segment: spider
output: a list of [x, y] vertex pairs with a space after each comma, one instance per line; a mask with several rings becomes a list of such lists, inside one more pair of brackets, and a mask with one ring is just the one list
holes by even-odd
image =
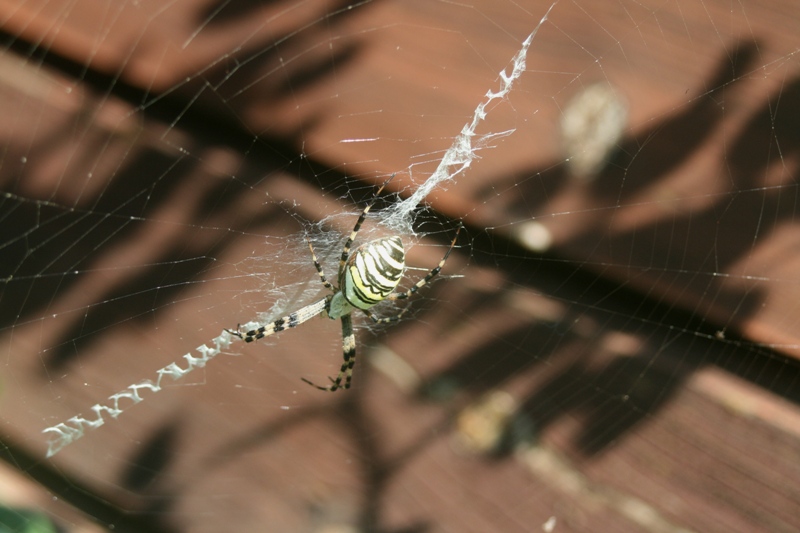
[[398, 235], [376, 239], [359, 246], [351, 255], [350, 250], [362, 225], [380, 193], [392, 178], [388, 179], [376, 192], [372, 201], [364, 208], [344, 246], [340, 257], [338, 273], [338, 288], [328, 281], [316, 256], [310, 240], [306, 237], [313, 263], [322, 283], [331, 293], [320, 300], [276, 320], [245, 332], [241, 332], [241, 323], [235, 330], [225, 330], [248, 343], [287, 329], [296, 327], [313, 317], [322, 314], [333, 320], [341, 319], [343, 343], [343, 361], [336, 379], [330, 377], [331, 385], [322, 387], [304, 378], [300, 378], [306, 383], [320, 390], [333, 392], [341, 388], [350, 388], [356, 357], [356, 347], [351, 314], [357, 308], [376, 324], [396, 322], [402, 318], [408, 307], [395, 316], [379, 318], [370, 313], [370, 308], [384, 300], [398, 300], [407, 299], [428, 283], [441, 271], [454, 247], [462, 226], [459, 225], [450, 246], [441, 261], [423, 278], [406, 291], [397, 293], [393, 292], [403, 276], [405, 268], [405, 255], [402, 240]]

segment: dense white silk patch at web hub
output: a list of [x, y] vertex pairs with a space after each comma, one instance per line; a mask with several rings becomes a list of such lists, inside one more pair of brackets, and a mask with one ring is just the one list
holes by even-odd
[[[517, 54], [512, 58], [510, 67], [500, 71], [500, 88], [487, 90], [485, 100], [477, 105], [471, 121], [465, 125], [443, 157], [436, 171], [407, 198], [394, 204], [382, 217], [385, 224], [394, 230], [410, 234], [414, 212], [430, 193], [448, 181], [454, 180], [468, 168], [480, 149], [485, 147], [494, 140], [510, 134], [514, 131], [478, 134], [478, 128], [488, 115], [487, 107], [496, 100], [505, 98], [512, 89], [514, 83], [525, 71], [526, 55], [538, 29], [547, 19], [551, 6], [534, 30], [527, 36]], [[225, 330], [211, 341], [212, 347], [203, 344], [196, 348], [197, 354], [187, 353], [182, 356], [183, 361], [176, 361], [156, 371], [156, 380], [146, 379], [130, 385], [124, 390], [110, 396], [105, 403], [92, 405], [93, 419], [77, 415], [42, 431], [50, 437], [47, 456], [51, 456], [84, 435], [87, 429], [95, 429], [105, 424], [105, 415], [116, 418], [127, 408], [140, 402], [144, 399], [140, 392], [157, 392], [161, 390], [163, 379], [177, 380], [198, 368], [203, 368], [212, 359], [230, 347], [232, 340], [231, 334]], [[322, 312], [322, 301], [315, 308], [307, 308], [304, 317], [297, 319], [301, 322]], [[263, 323], [254, 320], [241, 325], [242, 331], [257, 329]]]

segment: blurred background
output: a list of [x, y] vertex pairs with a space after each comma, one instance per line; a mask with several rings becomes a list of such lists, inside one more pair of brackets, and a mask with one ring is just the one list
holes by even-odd
[[[800, 176], [800, 14], [791, 0], [741, 1], [441, 1], [0, 0], [0, 136], [0, 451], [0, 522], [7, 531], [147, 531], [470, 532], [505, 531], [787, 532], [800, 530], [800, 242], [798, 180]], [[459, 223], [465, 224], [440, 279], [411, 299], [401, 322], [376, 326], [355, 315], [358, 356], [352, 389], [329, 394], [304, 385], [301, 376], [321, 384], [341, 366], [341, 326], [321, 318], [253, 344], [235, 343], [202, 368], [122, 406], [126, 411], [48, 458], [48, 429], [77, 415], [95, 420], [94, 405], [155, 373], [240, 322], [275, 319], [324, 295], [304, 239], [309, 234], [332, 281], [343, 239], [386, 176], [394, 174], [358, 239], [387, 235], [380, 211], [413, 193], [433, 172], [487, 93], [502, 88], [501, 75], [535, 29], [523, 71], [507, 96], [490, 102], [471, 167], [427, 195], [406, 235], [408, 288], [442, 259]], [[397, 314], [397, 307], [382, 304], [379, 316]]]

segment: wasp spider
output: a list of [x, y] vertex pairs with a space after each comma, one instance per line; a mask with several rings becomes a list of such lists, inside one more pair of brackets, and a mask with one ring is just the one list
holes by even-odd
[[319, 386], [304, 378], [303, 381], [323, 391], [335, 391], [341, 388], [350, 388], [356, 356], [356, 347], [352, 324], [351, 313], [357, 308], [375, 323], [388, 323], [397, 321], [406, 313], [407, 307], [395, 316], [379, 318], [370, 313], [370, 308], [384, 300], [399, 300], [408, 298], [428, 283], [440, 272], [453, 249], [461, 227], [459, 226], [449, 248], [440, 262], [423, 278], [406, 291], [397, 293], [393, 292], [403, 276], [405, 268], [405, 255], [401, 237], [393, 236], [376, 239], [360, 246], [350, 253], [350, 249], [361, 227], [387, 181], [377, 191], [372, 202], [365, 207], [344, 245], [339, 262], [338, 277], [338, 288], [328, 281], [316, 256], [311, 241], [307, 240], [313, 263], [323, 284], [331, 293], [324, 298], [276, 320], [245, 332], [240, 331], [240, 326], [228, 332], [248, 343], [287, 329], [296, 327], [315, 316], [325, 314], [331, 319], [341, 319], [343, 342], [343, 361], [337, 377], [326, 387]]

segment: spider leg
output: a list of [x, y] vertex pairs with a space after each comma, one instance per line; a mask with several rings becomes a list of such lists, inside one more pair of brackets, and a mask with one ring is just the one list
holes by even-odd
[[339, 269], [339, 273], [343, 272], [345, 264], [349, 256], [350, 249], [358, 233], [370, 210], [377, 200], [384, 187], [394, 178], [394, 174], [388, 178], [375, 193], [372, 201], [366, 206], [357, 220], [355, 225], [350, 235], [344, 245], [340, 259]]
[[306, 240], [309, 247], [314, 265], [324, 286], [328, 289], [334, 292], [338, 290], [327, 280], [322, 268], [316, 256], [311, 242], [306, 235]]
[[[389, 294], [386, 298], [388, 300], [398, 300], [408, 298], [431, 281], [441, 270], [445, 264], [454, 247], [460, 231], [464, 225], [459, 224], [455, 235], [447, 251], [442, 259], [435, 268], [434, 268], [422, 279], [405, 292]], [[398, 318], [404, 313], [402, 313], [396, 318]], [[395, 320], [387, 320], [391, 322]]]
[[318, 315], [325, 310], [329, 300], [329, 296], [278, 319], [273, 322], [262, 325], [259, 327], [242, 333], [240, 323], [235, 330], [224, 329], [229, 333], [249, 343], [262, 338], [284, 330], [296, 327], [313, 317]]
[[[351, 385], [351, 380], [356, 358], [356, 349], [354, 333], [353, 333], [351, 316], [348, 314], [341, 316], [343, 343], [343, 361], [336, 379], [329, 378], [333, 384], [326, 387], [319, 386], [305, 378], [300, 378], [306, 383], [315, 387], [319, 390], [333, 392], [340, 388], [349, 389]], [[344, 385], [341, 384], [344, 379]]]

